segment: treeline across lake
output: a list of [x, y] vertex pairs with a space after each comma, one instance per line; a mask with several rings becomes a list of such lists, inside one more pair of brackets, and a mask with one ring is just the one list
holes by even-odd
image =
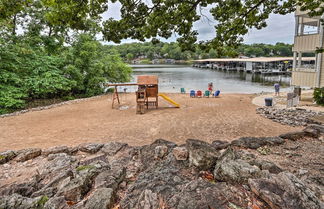
[[129, 62], [135, 59], [145, 59], [149, 60], [160, 59], [188, 60], [215, 58], [223, 57], [225, 54], [229, 57], [245, 56], [250, 57], [258, 57], [262, 56], [267, 57], [276, 56], [274, 57], [283, 56], [293, 56], [292, 49], [292, 45], [283, 43], [277, 43], [273, 45], [269, 44], [250, 44], [252, 45], [244, 44], [240, 45], [237, 49], [228, 48], [224, 49], [224, 51], [220, 53], [213, 49], [211, 49], [208, 51], [202, 50], [197, 46], [195, 52], [189, 51], [182, 51], [178, 43], [168, 43], [162, 42], [154, 44], [150, 42], [146, 42], [144, 43], [130, 43], [118, 45], [105, 46], [110, 49], [115, 49], [121, 56], [124, 60]]

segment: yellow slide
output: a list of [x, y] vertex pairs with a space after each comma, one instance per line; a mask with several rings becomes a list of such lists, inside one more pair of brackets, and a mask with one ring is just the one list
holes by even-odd
[[164, 94], [157, 94], [160, 96], [164, 99], [170, 103], [174, 106], [178, 108], [180, 107], [180, 104], [177, 103], [173, 100]]

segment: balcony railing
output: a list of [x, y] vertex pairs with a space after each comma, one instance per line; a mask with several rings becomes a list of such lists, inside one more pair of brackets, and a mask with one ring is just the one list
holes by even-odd
[[321, 47], [320, 44], [320, 36], [317, 32], [317, 34], [313, 34], [307, 35], [306, 34], [298, 36], [295, 36], [294, 44], [293, 49], [293, 51], [311, 52], [315, 51], [317, 47]]

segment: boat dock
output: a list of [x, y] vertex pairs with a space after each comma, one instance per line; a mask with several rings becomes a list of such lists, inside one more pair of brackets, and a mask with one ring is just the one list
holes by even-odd
[[[205, 68], [226, 71], [242, 72], [253, 73], [258, 73], [266, 75], [282, 75], [291, 74], [291, 70], [293, 66], [293, 57], [257, 57], [255, 58], [223, 58], [207, 59], [195, 60], [193, 66], [199, 68]], [[307, 65], [315, 65], [315, 57], [302, 57], [302, 64]]]

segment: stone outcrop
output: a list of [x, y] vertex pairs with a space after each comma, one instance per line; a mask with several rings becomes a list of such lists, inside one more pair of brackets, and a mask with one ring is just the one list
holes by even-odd
[[256, 149], [267, 145], [271, 145], [271, 146], [275, 145], [279, 145], [284, 143], [284, 139], [283, 139], [279, 137], [243, 137], [236, 140], [232, 141], [231, 145], [232, 145], [245, 148]]
[[[256, 149], [265, 146], [275, 147], [285, 143], [284, 137], [274, 137], [258, 138], [244, 137], [230, 143], [216, 141], [211, 144], [198, 140], [188, 139], [184, 145], [178, 145], [162, 139], [157, 140], [151, 144], [139, 147], [133, 147], [122, 143], [110, 142], [106, 144], [85, 144], [75, 147], [60, 146], [43, 150], [37, 149], [28, 149], [20, 151], [9, 151], [0, 153], [3, 157], [0, 166], [0, 208], [12, 208], [25, 209], [44, 208], [48, 209], [119, 208], [127, 209], [140, 208], [156, 209], [165, 208], [217, 208], [221, 209], [234, 208], [285, 208], [290, 209], [301, 208], [320, 209], [324, 207], [320, 199], [322, 194], [314, 187], [285, 170], [271, 161], [259, 158]], [[300, 170], [297, 176], [307, 180], [308, 171]], [[321, 188], [321, 178], [317, 178], [319, 188]], [[298, 140], [301, 135], [297, 135], [293, 140]]]
[[18, 153], [19, 153], [15, 159], [15, 160], [19, 162], [23, 162], [37, 157], [41, 155], [41, 149], [35, 148], [29, 148], [27, 149], [26, 149], [18, 151]]

